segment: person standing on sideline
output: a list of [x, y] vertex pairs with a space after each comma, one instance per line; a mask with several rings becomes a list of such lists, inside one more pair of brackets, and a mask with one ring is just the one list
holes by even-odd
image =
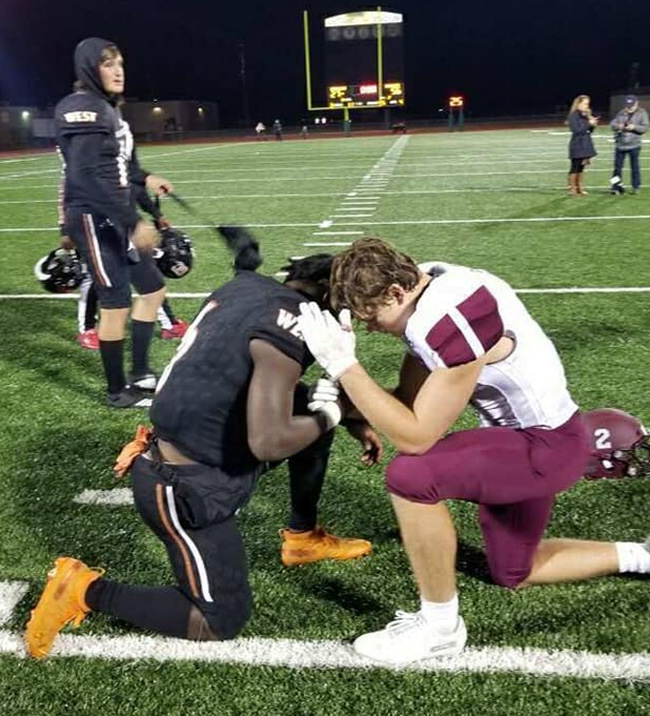
[[[55, 110], [56, 140], [63, 162], [64, 179], [61, 200], [62, 224], [84, 259], [97, 290], [100, 308], [99, 340], [107, 387], [107, 404], [115, 408], [149, 407], [151, 401], [143, 391], [153, 391], [156, 386], [156, 377], [149, 367], [149, 350], [157, 313], [165, 295], [164, 280], [154, 261], [153, 249], [158, 242], [158, 234], [153, 225], [141, 219], [135, 207], [134, 185], [141, 184], [158, 195], [174, 191], [171, 182], [142, 170], [138, 162], [129, 125], [122, 119], [119, 107], [124, 89], [125, 76], [123, 58], [119, 49], [111, 42], [98, 38], [87, 38], [77, 45], [74, 56], [76, 78], [75, 91], [60, 101]], [[132, 350], [132, 374], [127, 382], [123, 362], [126, 321], [131, 307], [131, 283], [140, 293], [131, 312]]]
[[638, 96], [632, 95], [625, 96], [624, 107], [615, 116], [610, 125], [615, 134], [615, 147], [614, 168], [610, 184], [610, 192], [615, 195], [624, 193], [622, 178], [623, 165], [626, 155], [629, 156], [632, 179], [632, 193], [637, 194], [641, 184], [639, 157], [641, 151], [642, 135], [648, 130], [649, 122], [647, 110], [639, 106]]
[[581, 196], [587, 194], [583, 186], [582, 180], [584, 168], [597, 153], [591, 136], [598, 123], [598, 118], [593, 116], [590, 107], [590, 98], [586, 95], [578, 95], [573, 102], [567, 120], [572, 135], [569, 145], [569, 158], [571, 162], [568, 178], [569, 184], [569, 195], [574, 196]]

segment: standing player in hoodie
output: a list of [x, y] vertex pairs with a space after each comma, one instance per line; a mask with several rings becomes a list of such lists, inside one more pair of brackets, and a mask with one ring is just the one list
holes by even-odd
[[[97, 290], [100, 308], [99, 342], [107, 384], [107, 405], [117, 408], [148, 407], [151, 401], [145, 392], [156, 388], [156, 378], [149, 366], [148, 355], [157, 312], [165, 296], [164, 280], [155, 264], [152, 251], [157, 242], [157, 233], [154, 226], [140, 218], [135, 207], [133, 184], [141, 184], [158, 195], [174, 190], [167, 180], [144, 171], [139, 165], [130, 128], [122, 118], [118, 107], [124, 88], [124, 67], [122, 55], [114, 43], [98, 38], [89, 38], [79, 43], [75, 51], [74, 62], [77, 81], [74, 91], [58, 104], [55, 113], [57, 143], [63, 159], [65, 176], [62, 204], [66, 229], [85, 260]], [[131, 311], [132, 345], [132, 374], [128, 382], [124, 370], [123, 352], [126, 322], [131, 306], [131, 283], [140, 294]]]

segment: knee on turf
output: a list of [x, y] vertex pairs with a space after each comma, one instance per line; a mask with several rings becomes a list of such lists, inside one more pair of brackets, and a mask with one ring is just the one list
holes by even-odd
[[203, 615], [211, 630], [219, 640], [227, 640], [235, 638], [242, 630], [250, 618], [252, 611], [252, 599], [248, 599], [242, 598], [242, 600], [230, 605], [220, 605], [215, 611], [203, 612]]
[[518, 588], [527, 578], [530, 573], [530, 567], [513, 567], [503, 563], [503, 565], [490, 563], [489, 566], [492, 579], [495, 584], [511, 590]]

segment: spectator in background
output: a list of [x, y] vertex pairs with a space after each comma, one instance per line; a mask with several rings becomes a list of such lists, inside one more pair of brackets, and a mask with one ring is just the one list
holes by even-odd
[[571, 162], [568, 178], [569, 184], [569, 195], [574, 196], [581, 196], [587, 194], [583, 186], [582, 180], [584, 168], [597, 153], [595, 149], [591, 135], [598, 123], [598, 118], [593, 116], [590, 107], [590, 98], [586, 95], [578, 95], [573, 102], [567, 120], [572, 135], [569, 145], [569, 158]]
[[279, 119], [275, 119], [273, 123], [273, 130], [276, 140], [281, 141], [283, 138], [282, 125]]
[[622, 178], [622, 173], [625, 157], [629, 155], [632, 178], [632, 192], [636, 194], [641, 186], [641, 179], [639, 159], [641, 148], [641, 137], [648, 130], [649, 122], [647, 111], [639, 106], [638, 96], [629, 95], [625, 97], [625, 105], [611, 121], [610, 125], [615, 134], [615, 153], [613, 174], [610, 183], [610, 192], [615, 195], [624, 193]]

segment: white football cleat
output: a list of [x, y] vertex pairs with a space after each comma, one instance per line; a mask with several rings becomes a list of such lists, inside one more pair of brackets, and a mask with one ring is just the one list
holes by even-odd
[[444, 634], [439, 632], [427, 622], [420, 612], [412, 613], [397, 611], [395, 620], [391, 622], [382, 630], [362, 635], [355, 640], [353, 647], [356, 653], [366, 658], [392, 665], [401, 665], [430, 658], [454, 656], [462, 652], [467, 638], [467, 632], [463, 619], [459, 616], [456, 628], [452, 633]]

